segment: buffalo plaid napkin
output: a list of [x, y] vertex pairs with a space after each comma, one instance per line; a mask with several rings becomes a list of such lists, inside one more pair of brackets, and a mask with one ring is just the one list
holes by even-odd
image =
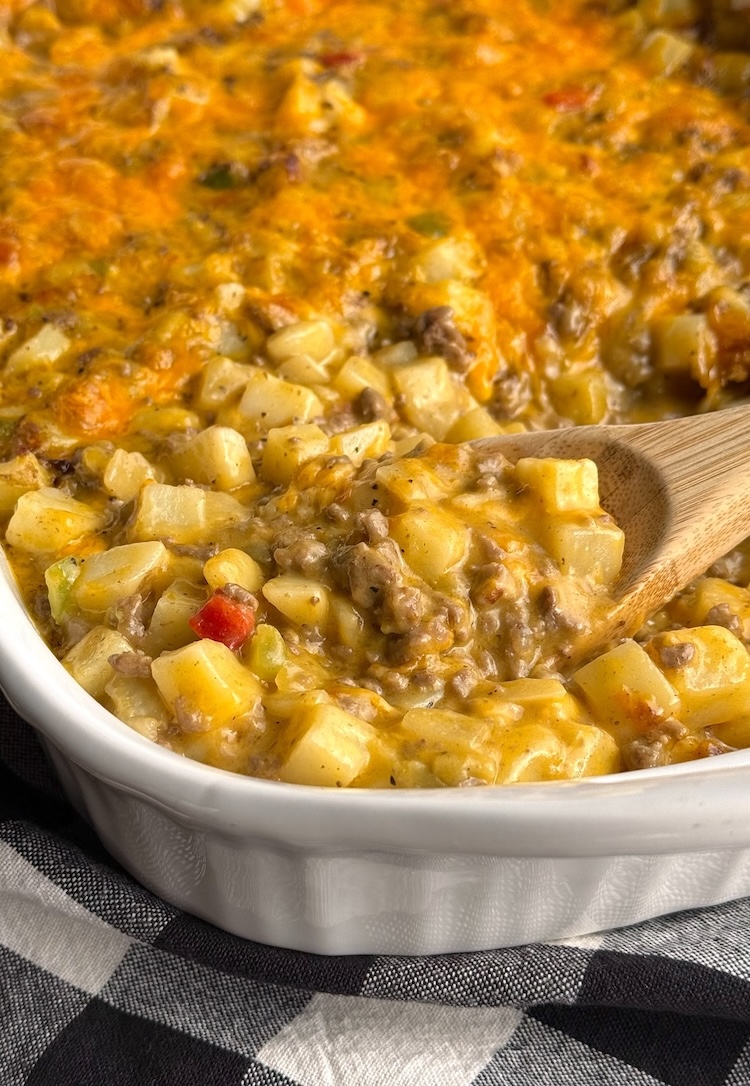
[[124, 873], [65, 801], [32, 733], [3, 702], [0, 706], [0, 1086], [414, 1086], [549, 1086], [626, 1084], [630, 1086], [748, 1086], [750, 1082], [750, 899], [673, 916], [626, 929], [562, 942], [477, 953], [419, 958], [365, 956], [330, 958], [266, 947], [233, 937], [158, 900]]

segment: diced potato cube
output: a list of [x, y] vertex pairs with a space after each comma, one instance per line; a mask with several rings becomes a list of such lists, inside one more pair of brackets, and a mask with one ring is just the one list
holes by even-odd
[[[374, 783], [374, 787], [380, 786], [384, 788], [388, 785], [393, 786], [393, 780], [399, 788], [437, 788], [443, 785], [444, 781], [438, 779], [428, 766], [415, 758], [405, 759], [399, 759], [396, 764], [396, 758], [392, 759], [395, 764], [389, 767], [389, 772], [382, 782]], [[379, 761], [381, 766], [383, 762], [382, 757]]]
[[294, 422], [307, 422], [323, 413], [323, 404], [311, 389], [279, 378], [266, 371], [249, 367], [250, 373], [236, 411], [239, 429], [252, 435], [267, 433], [272, 428], [287, 426]]
[[624, 548], [624, 532], [610, 519], [582, 518], [576, 521], [561, 521], [552, 519], [539, 525], [539, 540], [564, 573], [575, 576], [588, 576], [599, 584], [612, 585], [621, 570]]
[[332, 455], [343, 455], [348, 457], [356, 466], [360, 466], [366, 457], [378, 458], [387, 449], [390, 438], [390, 427], [384, 420], [376, 420], [371, 422], [338, 434], [330, 439], [330, 450]]
[[499, 725], [504, 726], [517, 723], [523, 718], [524, 710], [522, 706], [496, 693], [483, 695], [469, 698], [465, 703], [465, 710], [475, 716], [490, 721], [493, 727]]
[[117, 546], [84, 559], [80, 565], [80, 570], [72, 589], [73, 600], [82, 611], [103, 615], [122, 598], [147, 589], [167, 568], [169, 557], [166, 547], [160, 542], [141, 542]]
[[434, 584], [448, 571], [462, 560], [468, 547], [469, 535], [468, 527], [448, 512], [433, 504], [415, 504], [404, 513], [390, 518], [390, 535], [398, 545], [407, 564], [421, 577], [429, 583]]
[[80, 451], [80, 467], [84, 473], [97, 479], [102, 479], [113, 454], [113, 445], [105, 440], [88, 445]]
[[363, 125], [367, 118], [367, 113], [353, 98], [349, 90], [341, 80], [329, 79], [324, 83], [322, 103], [323, 111], [323, 117], [327, 119], [326, 127], [330, 127], [330, 123], [334, 118], [337, 124], [357, 128]]
[[498, 741], [500, 765], [496, 783], [501, 784], [547, 780], [556, 778], [565, 755], [565, 746], [553, 728], [540, 723], [523, 723], [503, 730]]
[[430, 446], [436, 443], [434, 438], [429, 433], [423, 432], [410, 434], [404, 437], [393, 440], [392, 449], [395, 459], [408, 457], [418, 446], [426, 451]]
[[650, 33], [644, 41], [640, 51], [648, 70], [654, 75], [668, 76], [679, 70], [687, 61], [695, 49], [695, 45], [685, 37], [675, 33], [660, 29], [656, 29]]
[[261, 5], [261, 0], [220, 0], [218, 4], [213, 4], [211, 13], [213, 26], [214, 20], [230, 32], [234, 31], [235, 26], [244, 24], [257, 13]]
[[219, 318], [214, 329], [215, 338], [213, 344], [218, 353], [235, 361], [243, 362], [251, 358], [254, 351], [253, 340], [256, 336], [250, 337], [245, 331], [241, 332], [235, 321], [225, 318]]
[[276, 118], [283, 131], [289, 131], [298, 135], [319, 134], [325, 131], [331, 122], [330, 118], [324, 117], [322, 101], [323, 93], [322, 87], [308, 77], [310, 73], [299, 60], [284, 66], [292, 77], [277, 107]]
[[738, 749], [745, 749], [750, 748], [750, 714], [736, 717], [726, 722], [713, 725], [711, 731], [715, 738], [731, 747]]
[[361, 647], [366, 637], [366, 627], [362, 616], [350, 600], [342, 596], [334, 594], [330, 598], [329, 617], [331, 633], [335, 638], [337, 643], [353, 648]]
[[580, 426], [602, 422], [607, 412], [608, 402], [606, 379], [600, 368], [591, 366], [577, 371], [563, 373], [551, 383], [550, 394], [556, 411]]
[[152, 674], [162, 697], [174, 714], [178, 698], [184, 699], [184, 704], [205, 719], [206, 729], [225, 726], [253, 710], [261, 698], [262, 688], [258, 679], [243, 665], [229, 648], [217, 641], [202, 639], [177, 650], [163, 653], [152, 664]]
[[214, 296], [216, 300], [217, 306], [221, 312], [229, 313], [233, 313], [237, 311], [245, 300], [246, 294], [246, 289], [240, 282], [225, 282], [217, 285], [214, 291]]
[[197, 640], [197, 636], [190, 626], [189, 621], [206, 601], [206, 593], [205, 588], [178, 577], [162, 592], [157, 601], [145, 636], [140, 647], [151, 656], [157, 656], [166, 650], [175, 649]]
[[22, 374], [35, 367], [52, 365], [67, 352], [71, 345], [71, 340], [58, 328], [54, 324], [46, 323], [32, 337], [14, 351], [9, 357], [4, 368], [6, 374]]
[[50, 471], [40, 463], [36, 456], [30, 453], [24, 453], [9, 461], [0, 463], [0, 516], [6, 516], [12, 513], [18, 499], [25, 493], [48, 486], [51, 481]]
[[235, 430], [225, 426], [211, 426], [196, 435], [186, 446], [172, 457], [172, 466], [184, 478], [225, 491], [253, 482], [255, 474], [245, 438]]
[[597, 465], [589, 459], [569, 460], [538, 458], [520, 458], [515, 465], [515, 477], [519, 485], [528, 489], [530, 497], [540, 502], [543, 508], [549, 513], [586, 512], [594, 513], [600, 510]]
[[289, 753], [279, 772], [280, 780], [290, 783], [335, 787], [347, 787], [367, 768], [370, 758], [368, 744], [376, 734], [371, 725], [334, 705], [321, 703], [307, 708], [300, 715], [296, 736]]
[[202, 425], [202, 420], [196, 412], [184, 407], [176, 405], [167, 405], [151, 404], [138, 410], [134, 416], [131, 424], [132, 432], [149, 432], [155, 434], [171, 435], [175, 433], [185, 433], [192, 430], [198, 430]]
[[444, 358], [431, 357], [396, 368], [393, 372], [393, 381], [396, 389], [403, 398], [403, 412], [408, 421], [418, 428], [426, 431], [440, 441], [462, 413], [458, 392], [451, 379], [450, 372]]
[[451, 427], [445, 436], [445, 440], [454, 443], [460, 443], [498, 435], [504, 432], [502, 427], [490, 414], [485, 407], [477, 406], [460, 417]]
[[491, 724], [477, 717], [443, 709], [416, 708], [408, 711], [401, 720], [401, 728], [405, 734], [419, 740], [424, 740], [433, 749], [438, 749], [465, 756], [469, 751], [482, 749], [492, 734]]
[[170, 737], [172, 748], [188, 758], [232, 772], [244, 774], [249, 763], [255, 752], [258, 732], [252, 727], [234, 727], [230, 724], [203, 731], [192, 730], [183, 733], [178, 737]]
[[334, 124], [346, 124], [359, 127], [366, 118], [365, 110], [354, 101], [343, 83], [330, 79], [321, 82], [313, 79], [316, 70], [307, 63], [298, 61], [285, 64], [286, 71], [294, 74], [277, 108], [277, 121], [283, 130], [299, 134], [319, 134], [325, 132]]
[[254, 371], [248, 366], [220, 356], [207, 362], [202, 371], [195, 400], [196, 405], [200, 410], [214, 411], [225, 404], [230, 397], [244, 387], [250, 373]]
[[682, 595], [669, 606], [680, 623], [688, 626], [711, 625], [722, 625], [746, 639], [750, 639], [750, 590], [715, 577], [703, 577], [696, 582], [692, 590]]
[[170, 549], [168, 567], [166, 573], [170, 583], [180, 579], [188, 581], [197, 586], [203, 586], [203, 562], [200, 556], [200, 549], [195, 553], [176, 553]]
[[716, 338], [710, 328], [705, 314], [684, 313], [656, 321], [653, 331], [656, 364], [664, 373], [688, 375], [702, 383], [701, 378], [706, 378], [714, 365], [717, 349]]
[[315, 361], [321, 362], [328, 358], [335, 346], [333, 331], [327, 321], [321, 320], [299, 322], [285, 326], [270, 336], [266, 345], [268, 355], [278, 364], [295, 356], [307, 356]]
[[259, 591], [264, 581], [263, 571], [259, 564], [247, 553], [236, 548], [228, 548], [221, 551], [206, 561], [203, 567], [203, 574], [209, 586], [213, 589], [220, 588], [229, 583], [236, 584], [252, 593]]
[[575, 779], [587, 776], [597, 776], [617, 772], [621, 769], [621, 755], [617, 743], [610, 733], [599, 727], [580, 722], [561, 719], [556, 722], [555, 731], [564, 744], [563, 758], [558, 770], [558, 776], [567, 779]]
[[496, 783], [498, 775], [498, 756], [486, 750], [472, 751], [461, 754], [447, 751], [436, 754], [432, 759], [432, 771], [439, 782], [450, 787], [456, 787], [470, 780], [492, 785]]
[[105, 687], [105, 691], [107, 707], [120, 719], [152, 740], [157, 738], [160, 730], [169, 724], [169, 716], [165, 705], [152, 678], [144, 677], [136, 677], [115, 673]]
[[128, 530], [129, 537], [133, 542], [158, 539], [169, 539], [179, 544], [197, 544], [212, 540], [222, 531], [240, 524], [248, 518], [247, 509], [232, 496], [185, 485], [173, 486], [151, 482], [143, 488], [137, 502], [134, 519]]
[[[131, 728], [152, 742], [156, 742], [162, 731], [164, 726], [160, 720], [151, 716], [132, 716], [131, 718], [119, 717]], [[114, 715], [118, 715], [118, 709], [113, 706], [112, 711]]]
[[482, 266], [482, 257], [475, 244], [470, 238], [459, 238], [451, 236], [436, 240], [422, 249], [412, 260], [410, 270], [418, 281], [432, 283], [448, 280], [457, 280], [463, 282], [471, 282], [481, 274]]
[[295, 355], [285, 360], [277, 369], [277, 375], [286, 381], [307, 386], [326, 385], [330, 380], [330, 375], [326, 363], [317, 361], [305, 355]]
[[644, 730], [659, 719], [679, 712], [679, 697], [677, 691], [644, 649], [634, 641], [629, 639], [578, 669], [573, 677], [597, 719], [617, 725], [625, 722], [643, 726]]
[[122, 449], [117, 449], [107, 463], [102, 478], [103, 487], [112, 496], [124, 502], [129, 502], [134, 500], [146, 482], [159, 480], [161, 475], [140, 452], [128, 452]]
[[[466, 708], [482, 717], [491, 719], [495, 726], [494, 746], [503, 751], [503, 765], [507, 768], [509, 757], [507, 750], [513, 751], [511, 762], [516, 758], [520, 723], [523, 727], [539, 725], [546, 729], [552, 729], [555, 735], [564, 742], [562, 757], [573, 759], [579, 770], [569, 775], [582, 775], [584, 750], [591, 750], [592, 759], [595, 736], [585, 731], [579, 736], [576, 729], [584, 724], [585, 711], [580, 701], [567, 691], [561, 682], [551, 679], [518, 679], [499, 684], [491, 693], [470, 699]], [[563, 771], [563, 761], [552, 760], [545, 771], [549, 778], [568, 775]], [[605, 733], [605, 738], [599, 746], [601, 750], [612, 746], [609, 734]], [[580, 758], [576, 761], [575, 751], [579, 752]], [[555, 748], [546, 747], [548, 753]], [[601, 731], [591, 727], [592, 732]], [[535, 772], [542, 772], [539, 766]]]
[[493, 694], [525, 708], [535, 709], [553, 703], [560, 703], [565, 701], [569, 696], [563, 683], [558, 680], [549, 678], [521, 678], [500, 683], [495, 687]]
[[325, 625], [328, 616], [330, 592], [327, 587], [304, 577], [292, 574], [283, 574], [267, 581], [262, 588], [262, 593], [266, 600], [293, 624], [320, 627]]
[[9, 523], [6, 534], [6, 542], [12, 547], [34, 554], [42, 555], [58, 553], [87, 535], [96, 532], [104, 527], [105, 517], [103, 513], [51, 487], [44, 487], [21, 495]]
[[318, 688], [331, 677], [319, 657], [304, 652], [294, 656], [287, 654], [287, 658], [275, 675], [274, 680], [279, 696], [266, 701], [267, 708], [283, 717], [292, 717], [300, 710], [300, 696], [306, 696], [308, 692], [319, 695], [318, 700], [328, 700], [326, 695]]
[[398, 340], [380, 348], [372, 356], [372, 361], [377, 367], [387, 369], [397, 367], [412, 362], [417, 359], [419, 353], [415, 344], [410, 338], [405, 340]]
[[329, 451], [329, 438], [315, 423], [306, 425], [286, 426], [270, 429], [262, 459], [261, 474], [264, 479], [274, 484], [285, 484], [290, 482], [296, 472], [302, 465], [315, 457]]
[[390, 395], [390, 381], [388, 376], [376, 365], [368, 359], [357, 356], [351, 356], [341, 367], [333, 382], [334, 389], [346, 400], [353, 400], [366, 388], [371, 387], [388, 399]]
[[412, 502], [429, 501], [436, 502], [450, 497], [458, 488], [448, 485], [431, 466], [416, 458], [394, 460], [378, 467], [376, 474], [377, 487], [382, 491], [386, 491], [401, 502], [409, 506]]
[[[571, 630], [576, 628], [583, 630], [590, 626], [592, 621], [598, 621], [594, 617], [602, 606], [607, 606], [603, 598], [596, 599], [592, 592], [592, 584], [590, 578], [566, 577], [555, 580], [553, 589], [554, 611], [558, 622], [562, 622]], [[536, 599], [536, 603], [544, 612], [549, 604], [549, 595], [545, 604], [542, 595], [543, 587]]]
[[62, 662], [73, 677], [89, 694], [98, 699], [102, 698], [107, 684], [114, 677], [115, 672], [109, 661], [110, 656], [134, 650], [123, 634], [103, 626], [97, 626], [91, 630], [67, 653]]
[[750, 714], [750, 656], [741, 641], [723, 626], [706, 626], [688, 630], [683, 629], [664, 632], [650, 639], [645, 648], [653, 661], [664, 673], [679, 695], [681, 704], [680, 720], [690, 728], [701, 728], [730, 720], [735, 717]]
[[[683, 268], [692, 283], [691, 295], [695, 298], [712, 291], [724, 284], [726, 277], [721, 265], [719, 253], [711, 246], [695, 238], [687, 243]], [[708, 380], [713, 369], [714, 353], [709, 347], [704, 360], [709, 369], [703, 370], [696, 370], [694, 375], [699, 373], [699, 383], [703, 384]]]
[[518, 504], [509, 502], [504, 496], [499, 496], [490, 490], [479, 489], [467, 491], [452, 498], [449, 505], [462, 518], [473, 524], [490, 530], [496, 538], [513, 532], [515, 528], [519, 528], [514, 537], [520, 539], [524, 534], [523, 524], [524, 518]]

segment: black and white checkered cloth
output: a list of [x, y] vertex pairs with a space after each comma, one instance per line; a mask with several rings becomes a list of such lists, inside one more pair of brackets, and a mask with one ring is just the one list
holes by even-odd
[[32, 733], [2, 702], [0, 706], [0, 1086], [471, 1086], [620, 1086], [748, 1086], [750, 1082], [750, 899], [654, 921], [628, 929], [559, 943], [434, 958], [360, 957], [328, 958], [270, 948], [233, 937], [158, 900], [125, 874], [63, 799]]

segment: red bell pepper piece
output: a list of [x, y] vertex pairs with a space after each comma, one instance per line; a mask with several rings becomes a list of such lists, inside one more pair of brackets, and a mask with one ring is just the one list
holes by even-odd
[[582, 111], [592, 101], [595, 96], [594, 92], [579, 85], [570, 84], [542, 95], [542, 101], [548, 106], [561, 113]]
[[189, 625], [199, 636], [223, 643], [233, 651], [239, 650], [255, 630], [255, 616], [253, 608], [247, 604], [231, 598], [220, 589], [216, 589], [203, 606], [189, 621]]
[[320, 54], [318, 59], [323, 66], [327, 68], [353, 67], [363, 62], [365, 58], [365, 54], [357, 51], [341, 51], [339, 52], [331, 52]]

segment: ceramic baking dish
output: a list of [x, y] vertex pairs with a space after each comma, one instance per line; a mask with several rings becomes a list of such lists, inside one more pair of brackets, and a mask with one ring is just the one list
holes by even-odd
[[750, 750], [670, 767], [577, 781], [432, 791], [340, 791], [270, 782], [227, 773], [181, 757], [150, 742], [113, 717], [78, 686], [36, 634], [3, 559], [0, 573], [0, 683], [17, 711], [37, 729], [71, 801], [93, 826], [108, 849], [138, 880], [166, 900], [239, 936], [288, 948], [328, 954], [365, 953], [423, 954], [469, 950], [573, 937], [686, 908], [708, 905], [750, 894]]

